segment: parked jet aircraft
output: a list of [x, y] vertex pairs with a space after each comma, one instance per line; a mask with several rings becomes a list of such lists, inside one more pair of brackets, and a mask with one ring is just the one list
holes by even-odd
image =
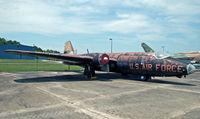
[[[185, 61], [190, 63], [193, 64], [197, 65], [200, 64], [200, 52], [186, 52], [184, 53], [178, 53], [169, 55], [167, 54], [168, 55], [162, 54], [160, 54], [160, 57], [162, 55], [162, 57], [171, 57]], [[146, 44], [144, 43], [141, 44], [141, 45], [146, 53], [155, 53], [155, 51], [150, 47]]]
[[[134, 52], [128, 53], [94, 53], [82, 54], [78, 55], [74, 53], [75, 54], [58, 54], [52, 53], [34, 52], [30, 51], [12, 50], [6, 50], [5, 52], [14, 54], [30, 56], [45, 58], [47, 58], [53, 60], [58, 60], [62, 61], [66, 64], [74, 65], [78, 65], [84, 67], [85, 67], [84, 74], [85, 75], [89, 78], [91, 78], [95, 77], [95, 70], [110, 72], [115, 72], [125, 74], [130, 74], [139, 75], [144, 78], [142, 79], [145, 80], [150, 80], [152, 75], [153, 76], [176, 76], [180, 78], [187, 75], [192, 73], [195, 71], [195, 67], [193, 65], [182, 62], [172, 58], [170, 59], [159, 58], [155, 55], [151, 53], [138, 53]], [[73, 49], [72, 47], [71, 50]]]

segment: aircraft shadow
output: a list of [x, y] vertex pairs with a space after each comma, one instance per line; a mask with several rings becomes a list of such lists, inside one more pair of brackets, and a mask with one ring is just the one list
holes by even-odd
[[[131, 75], [127, 76], [122, 76], [121, 74], [115, 73], [105, 74], [107, 73], [98, 73], [96, 74], [97, 78], [95, 79], [89, 79], [85, 78], [83, 74], [81, 72], [80, 74], [68, 75], [53, 76], [45, 77], [28, 78], [23, 79], [19, 79], [13, 80], [17, 83], [34, 83], [51, 82], [66, 82], [89, 81], [109, 81], [121, 79], [128, 80], [141, 81], [138, 77], [138, 76]], [[151, 79], [153, 80], [146, 82], [148, 83], [153, 83], [166, 84], [177, 85], [192, 86], [196, 86], [193, 84], [178, 82], [170, 81], [159, 79]], [[143, 81], [145, 82], [147, 81]]]
[[[98, 81], [96, 80], [101, 81], [113, 81], [109, 78], [103, 78], [89, 79], [85, 78], [83, 74], [81, 73], [82, 74], [67, 75], [54, 76], [42, 77], [31, 78], [21, 79], [14, 80], [15, 82], [20, 83], [34, 83], [49, 82], [70, 82], [85, 81]], [[97, 73], [97, 77], [99, 76]], [[107, 77], [106, 74], [105, 76]], [[101, 77], [103, 77], [102, 75]]]

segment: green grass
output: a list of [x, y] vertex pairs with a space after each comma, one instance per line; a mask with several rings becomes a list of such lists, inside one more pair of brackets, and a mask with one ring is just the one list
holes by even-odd
[[[64, 71], [68, 70], [68, 65], [56, 63], [51, 61], [35, 60], [7, 60], [3, 59], [2, 61], [0, 58], [0, 72], [16, 72], [33, 71]], [[70, 68], [70, 70], [83, 70], [83, 68], [79, 66], [75, 66], [71, 65]], [[19, 63], [17, 64], [2, 64], [4, 63]], [[23, 64], [24, 63], [32, 63], [30, 64]], [[21, 62], [22, 64], [20, 64]]]
[[52, 61], [50, 61], [46, 62], [42, 60], [25, 60], [11, 59], [0, 59], [0, 63], [38, 63], [36, 62], [41, 63], [48, 63]]

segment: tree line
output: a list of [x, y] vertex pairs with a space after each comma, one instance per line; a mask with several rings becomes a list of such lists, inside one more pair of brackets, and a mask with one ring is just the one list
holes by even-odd
[[1, 38], [0, 36], [0, 44], [9, 45], [10, 44], [17, 45], [21, 45], [20, 42], [9, 40], [4, 39], [6, 38]]
[[45, 50], [41, 49], [40, 47], [34, 46], [35, 51], [39, 52], [52, 53], [61, 53], [58, 51], [49, 49]]
[[[0, 44], [7, 45], [21, 45], [21, 43], [17, 41], [13, 40], [15, 41], [9, 40], [4, 39], [6, 38], [1, 38], [0, 36]], [[58, 51], [49, 49], [45, 50], [44, 50], [41, 48], [37, 46], [34, 46], [35, 51], [40, 52], [53, 53], [61, 53]]]

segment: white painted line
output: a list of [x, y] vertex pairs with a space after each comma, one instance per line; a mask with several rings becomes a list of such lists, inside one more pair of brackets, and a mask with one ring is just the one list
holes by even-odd
[[196, 91], [185, 89], [176, 88], [170, 87], [160, 87], [160, 88], [172, 90], [177, 91], [186, 92], [191, 93], [195, 93], [200, 94], [200, 91]]
[[77, 103], [69, 101], [70, 100], [66, 97], [59, 95], [58, 95], [47, 90], [43, 88], [35, 87], [49, 94], [61, 99], [61, 100], [69, 102], [64, 104], [70, 107], [75, 108], [77, 112], [81, 112], [94, 118], [99, 119], [120, 119], [120, 117], [112, 115], [107, 114], [103, 112], [98, 111], [90, 108], [91, 107], [81, 106]]

